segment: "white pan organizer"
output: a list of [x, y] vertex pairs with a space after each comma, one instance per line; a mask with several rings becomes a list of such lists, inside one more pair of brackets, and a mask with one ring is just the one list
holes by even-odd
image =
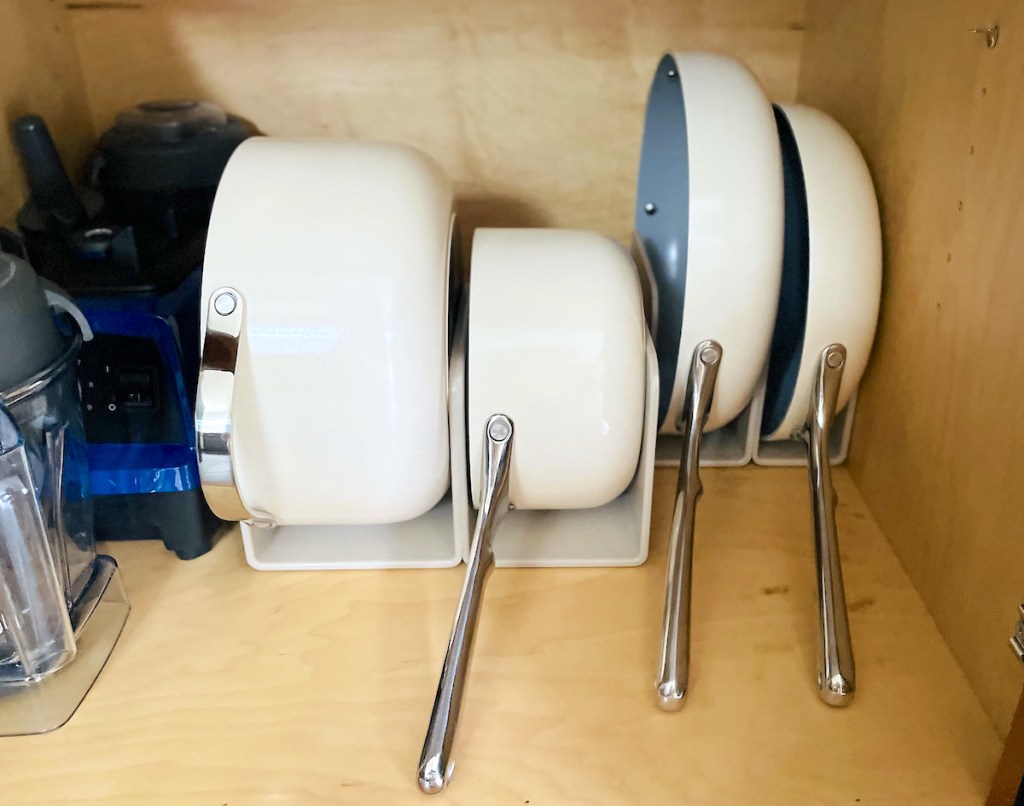
[[[513, 505], [493, 552], [499, 566], [638, 565], [647, 557], [652, 489], [658, 376], [655, 352], [644, 322], [636, 268], [622, 247], [595, 233], [534, 230], [478, 230], [474, 266], [480, 282], [463, 290], [464, 304], [454, 304], [461, 280], [450, 183], [432, 160], [411, 148], [388, 144], [253, 138], [233, 154], [217, 192], [208, 240], [203, 287], [204, 344], [197, 404], [197, 434], [203, 492], [219, 517], [240, 521], [247, 561], [260, 570], [453, 566], [467, 558], [480, 485], [483, 430], [477, 410], [502, 377], [517, 378], [500, 398], [519, 430], [519, 450], [513, 462]], [[590, 397], [575, 393], [594, 377], [605, 384]], [[587, 360], [551, 362], [574, 351]], [[519, 333], [500, 348], [501, 334]]]

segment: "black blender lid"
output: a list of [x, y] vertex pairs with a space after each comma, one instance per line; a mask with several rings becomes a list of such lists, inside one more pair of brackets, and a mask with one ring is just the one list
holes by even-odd
[[123, 109], [117, 114], [115, 125], [100, 137], [93, 171], [94, 181], [100, 188], [152, 192], [215, 188], [229, 158], [237, 146], [252, 133], [241, 119], [228, 114], [216, 104], [189, 99], [168, 99], [146, 102]]
[[132, 134], [138, 139], [156, 143], [178, 143], [203, 132], [223, 129], [228, 123], [228, 115], [221, 107], [213, 103], [188, 99], [166, 99], [145, 102], [121, 110], [117, 113], [113, 129], [125, 135]]

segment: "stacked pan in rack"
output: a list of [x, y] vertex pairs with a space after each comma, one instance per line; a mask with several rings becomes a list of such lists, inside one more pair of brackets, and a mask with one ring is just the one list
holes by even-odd
[[826, 450], [832, 419], [854, 392], [867, 361], [877, 316], [881, 274], [878, 212], [868, 171], [850, 136], [825, 114], [802, 107], [772, 108], [754, 77], [738, 62], [716, 54], [666, 53], [650, 87], [639, 173], [635, 226], [650, 289], [649, 313], [661, 371], [660, 432], [682, 434], [683, 445], [671, 532], [657, 697], [662, 709], [679, 709], [688, 684], [690, 599], [696, 506], [702, 490], [699, 474], [701, 434], [725, 425], [750, 403], [760, 379], [768, 372], [763, 432], [768, 439], [804, 438], [807, 444], [819, 588], [820, 660], [819, 683], [822, 699], [833, 706], [848, 703], [854, 688], [852, 651], [845, 609], [834, 516], [835, 501]]

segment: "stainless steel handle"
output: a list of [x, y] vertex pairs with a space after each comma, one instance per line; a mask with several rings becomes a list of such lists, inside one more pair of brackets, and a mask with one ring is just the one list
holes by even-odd
[[494, 564], [493, 537], [504, 515], [508, 512], [509, 476], [513, 438], [513, 424], [506, 415], [495, 414], [488, 419], [485, 430], [482, 503], [477, 519], [465, 578], [419, 763], [418, 784], [423, 793], [434, 794], [444, 790], [455, 766], [450, 759], [482, 600], [484, 584]]
[[688, 684], [692, 565], [696, 507], [703, 490], [699, 472], [699, 455], [701, 434], [708, 417], [723, 350], [719, 342], [707, 340], [699, 343], [695, 349], [691, 363], [680, 424], [684, 439], [670, 539], [663, 624], [660, 671], [656, 685], [658, 705], [664, 710], [675, 711], [681, 708]]
[[807, 427], [804, 437], [808, 447], [808, 466], [812, 505], [819, 607], [819, 652], [818, 685], [820, 698], [830, 706], [846, 706], [852, 701], [855, 690], [855, 668], [846, 605], [835, 517], [837, 498], [833, 489], [828, 451], [829, 434], [836, 412], [837, 400], [846, 358], [846, 350], [841, 344], [831, 344], [822, 351], [815, 376]]
[[244, 299], [234, 288], [222, 287], [213, 292], [210, 299], [199, 375], [195, 417], [199, 475], [204, 496], [215, 514], [225, 520], [267, 520], [253, 517], [240, 497], [235, 477], [231, 450], [233, 389], [239, 342], [244, 316]]

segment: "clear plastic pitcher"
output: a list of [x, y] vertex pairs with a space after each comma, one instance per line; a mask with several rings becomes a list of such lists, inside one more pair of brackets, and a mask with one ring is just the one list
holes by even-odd
[[60, 669], [75, 657], [76, 647], [73, 609], [94, 576], [95, 552], [85, 444], [75, 367], [81, 336], [71, 338], [58, 358], [18, 387], [0, 392], [0, 683], [37, 680]]

